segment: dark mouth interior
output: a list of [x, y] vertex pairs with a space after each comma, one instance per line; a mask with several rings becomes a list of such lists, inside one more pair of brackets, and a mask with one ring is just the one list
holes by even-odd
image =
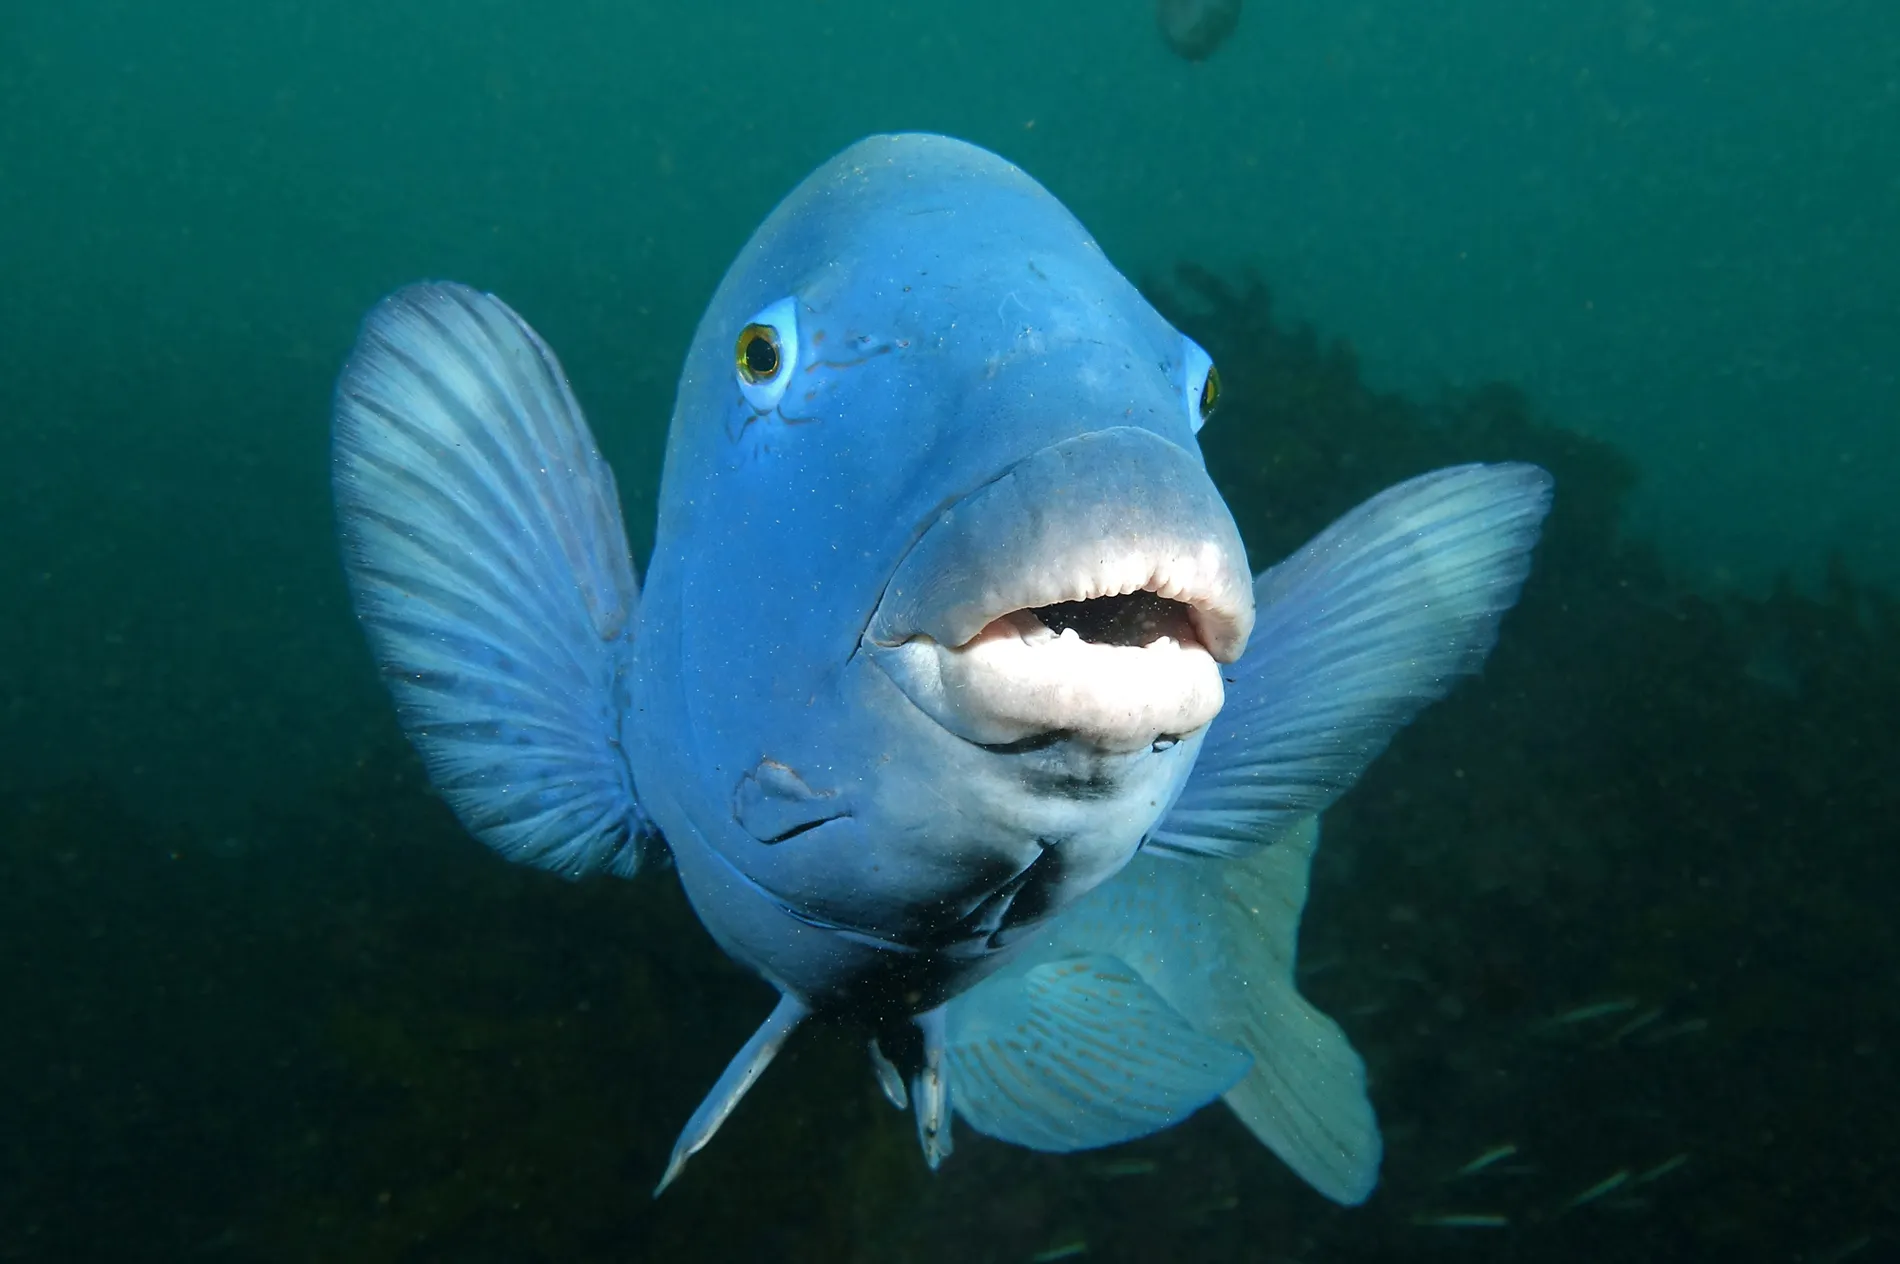
[[1033, 609], [1033, 613], [1058, 635], [1071, 628], [1083, 641], [1120, 646], [1142, 647], [1165, 635], [1180, 641], [1192, 638], [1191, 608], [1186, 604], [1145, 591], [1135, 593], [1059, 603]]

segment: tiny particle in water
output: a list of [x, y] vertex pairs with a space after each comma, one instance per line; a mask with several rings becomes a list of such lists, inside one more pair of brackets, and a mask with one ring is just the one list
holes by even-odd
[[1481, 1172], [1499, 1162], [1516, 1154], [1518, 1149], [1515, 1144], [1505, 1143], [1488, 1150], [1457, 1170], [1452, 1175], [1453, 1179], [1467, 1177]]
[[1094, 1175], [1106, 1179], [1111, 1179], [1154, 1174], [1158, 1169], [1158, 1163], [1149, 1159], [1127, 1159], [1096, 1164], [1092, 1170]]
[[1638, 1001], [1630, 998], [1620, 998], [1583, 1005], [1563, 1012], [1538, 1025], [1544, 1029], [1570, 1026], [1626, 1012], [1637, 1007]]
[[1634, 1177], [1634, 1183], [1641, 1184], [1651, 1182], [1671, 1173], [1685, 1165], [1690, 1157], [1687, 1151], [1675, 1155]]
[[1664, 1013], [1663, 1006], [1654, 1006], [1633, 1018], [1621, 1026], [1604, 1041], [1606, 1047], [1615, 1045], [1628, 1036], [1650, 1025], [1659, 1019]]
[[1465, 1228], [1507, 1228], [1510, 1220], [1505, 1215], [1493, 1213], [1442, 1213], [1415, 1216], [1412, 1222], [1415, 1226], [1452, 1229]]
[[1078, 1239], [1074, 1241], [1046, 1249], [1032, 1256], [1029, 1264], [1053, 1264], [1053, 1262], [1085, 1255], [1088, 1251], [1088, 1246], [1085, 1240]]
[[1215, 1198], [1190, 1209], [1187, 1214], [1190, 1219], [1199, 1220], [1211, 1214], [1231, 1211], [1238, 1207], [1238, 1197], [1230, 1194]]
[[1334, 956], [1312, 961], [1301, 959], [1296, 966], [1296, 971], [1301, 979], [1312, 979], [1335, 969], [1341, 962], [1341, 957]]
[[1619, 1188], [1629, 1180], [1630, 1171], [1626, 1168], [1617, 1171], [1608, 1177], [1578, 1194], [1565, 1205], [1565, 1210], [1575, 1209], [1591, 1202]]
[[1696, 1017], [1650, 1033], [1638, 1042], [1644, 1046], [1654, 1046], [1680, 1037], [1699, 1034], [1707, 1029], [1708, 1023], [1706, 1019]]

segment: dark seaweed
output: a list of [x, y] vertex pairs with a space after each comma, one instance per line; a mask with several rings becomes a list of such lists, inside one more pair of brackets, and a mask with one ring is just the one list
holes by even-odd
[[[1484, 676], [1424, 715], [1327, 818], [1303, 937], [1304, 987], [1345, 1026], [1369, 1062], [1388, 1144], [1382, 1187], [1363, 1209], [1337, 1210], [1304, 1188], [1220, 1109], [1116, 1152], [1038, 1156], [969, 1135], [935, 1177], [924, 1171], [910, 1121], [879, 1100], [861, 1047], [844, 1032], [803, 1032], [717, 1139], [657, 1205], [648, 1198], [679, 1124], [772, 1000], [710, 945], [668, 877], [573, 885], [496, 862], [460, 832], [386, 718], [348, 781], [306, 802], [260, 806], [253, 848], [220, 851], [159, 833], [91, 786], [0, 803], [0, 950], [7, 962], [0, 1051], [0, 1260], [1015, 1260], [1083, 1240], [1090, 1260], [1872, 1260], [1892, 1252], [1900, 1191], [1895, 930], [1900, 607], [1835, 568], [1822, 590], [1753, 596], [1693, 591], [1617, 522], [1636, 470], [1610, 447], [1549, 425], [1505, 385], [1420, 402], [1368, 389], [1347, 346], [1274, 320], [1267, 290], [1188, 269], [1152, 292], [1221, 365], [1228, 391], [1205, 448], [1260, 566], [1375, 490], [1432, 467], [1472, 459], [1534, 459], [1556, 473], [1558, 500], [1535, 572]], [[1507, 1214], [1509, 1228], [1456, 1230], [1417, 1223], [1443, 1211]], [[1519, 1151], [1476, 1178], [1448, 1174], [1501, 1141]], [[1583, 1207], [1565, 1204], [1621, 1169], [1630, 1180]], [[1566, 1024], [1551, 1018], [1606, 1000], [1628, 1007]]]

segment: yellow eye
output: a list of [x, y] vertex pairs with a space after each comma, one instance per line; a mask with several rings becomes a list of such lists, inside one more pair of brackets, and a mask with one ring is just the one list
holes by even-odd
[[743, 326], [733, 347], [735, 383], [746, 404], [757, 414], [769, 413], [779, 406], [800, 359], [797, 300], [789, 295], [757, 312]]
[[748, 384], [757, 384], [768, 381], [776, 375], [781, 365], [781, 347], [777, 330], [768, 325], [754, 323], [746, 326], [738, 337], [736, 348], [736, 366], [741, 379]]
[[1199, 404], [1200, 419], [1204, 422], [1212, 415], [1218, 406], [1221, 394], [1221, 384], [1218, 371], [1210, 365], [1200, 393]]

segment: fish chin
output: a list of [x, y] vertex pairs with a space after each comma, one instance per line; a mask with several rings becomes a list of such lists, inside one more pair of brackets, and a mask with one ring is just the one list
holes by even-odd
[[1219, 711], [1225, 696], [1218, 663], [1185, 627], [1141, 646], [1090, 642], [1069, 627], [1058, 633], [1031, 610], [1020, 610], [994, 620], [965, 645], [949, 648], [924, 635], [876, 653], [877, 661], [912, 702], [944, 728], [972, 743], [994, 747], [1033, 743], [1043, 738], [1079, 740], [1107, 752], [1126, 752], [1176, 740], [1205, 726]]

